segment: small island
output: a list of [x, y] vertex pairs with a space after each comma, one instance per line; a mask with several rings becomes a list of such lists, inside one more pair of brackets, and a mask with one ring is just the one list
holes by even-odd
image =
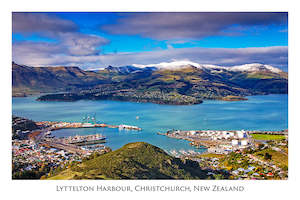
[[13, 92], [12, 95], [12, 97], [27, 97], [27, 94], [24, 92]]
[[249, 100], [247, 98], [240, 96], [235, 96], [229, 95], [227, 96], [226, 96], [222, 98], [221, 99], [221, 100], [226, 101], [240, 101]]
[[114, 100], [121, 101], [144, 102], [149, 102], [158, 104], [179, 105], [186, 105], [199, 104], [203, 102], [202, 99], [190, 96], [184, 95], [174, 92], [166, 93], [159, 91], [141, 91], [130, 89], [125, 89], [121, 90], [107, 91], [97, 92], [75, 93], [71, 93], [49, 94], [38, 97], [36, 101], [74, 101], [86, 99], [91, 100]]

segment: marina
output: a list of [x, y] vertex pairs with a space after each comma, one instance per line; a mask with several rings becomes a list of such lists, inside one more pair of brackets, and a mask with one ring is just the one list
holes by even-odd
[[[50, 148], [55, 148], [61, 150], [63, 150], [70, 153], [73, 153], [81, 155], [87, 155], [92, 151], [98, 149], [102, 149], [106, 147], [103, 145], [99, 145], [106, 142], [106, 137], [100, 134], [89, 135], [79, 136], [80, 135], [66, 137], [62, 137], [58, 138], [54, 136], [51, 135], [51, 131], [48, 129], [43, 130], [45, 131], [40, 131], [39, 134], [32, 135], [30, 136], [30, 140], [34, 142], [37, 145], [44, 146]], [[93, 146], [94, 147], [89, 147], [89, 146]]]
[[74, 136], [70, 136], [66, 138], [56, 138], [55, 140], [60, 143], [66, 144], [70, 144], [78, 146], [92, 145], [96, 144], [105, 143], [106, 137], [100, 134], [97, 134], [93, 135], [88, 135], [80, 136], [78, 135]]

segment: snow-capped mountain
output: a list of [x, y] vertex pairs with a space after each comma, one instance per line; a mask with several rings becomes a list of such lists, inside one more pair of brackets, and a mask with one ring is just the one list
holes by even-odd
[[190, 65], [199, 68], [201, 68], [200, 64], [194, 62], [188, 61], [174, 61], [172, 62], [164, 62], [156, 64], [149, 64], [145, 65], [137, 64], [133, 64], [133, 66], [141, 68], [150, 67], [154, 67], [158, 69], [179, 69], [183, 67], [190, 66]]
[[262, 71], [269, 71], [275, 73], [279, 73], [283, 71], [270, 65], [266, 65], [258, 63], [254, 63], [252, 64], [247, 64], [236, 66], [230, 67], [229, 70], [234, 71], [245, 71], [249, 72]]
[[163, 70], [164, 69], [170, 69], [174, 70], [183, 68], [192, 66], [197, 68], [204, 69], [211, 69], [224, 68], [225, 70], [225, 67], [217, 66], [218, 65], [201, 64], [190, 61], [182, 60], [182, 61], [164, 62], [156, 64], [146, 64], [148, 65], [135, 64], [131, 65], [137, 67], [141, 68], [152, 67], [153, 67], [157, 69]]
[[[128, 93], [129, 96], [133, 96], [132, 100], [140, 95], [144, 95], [143, 91], [155, 92], [162, 92], [169, 93], [173, 90], [179, 94], [202, 99], [219, 99], [229, 95], [238, 96], [245, 96], [263, 94], [288, 94], [288, 74], [272, 66], [260, 64], [250, 64], [228, 67], [213, 65], [202, 65], [197, 63], [185, 61], [176, 62], [145, 65], [131, 65], [120, 67], [114, 67], [110, 66], [102, 70], [96, 72], [90, 71], [84, 71], [77, 67], [27, 67], [13, 63], [12, 65], [13, 71], [13, 89], [17, 95], [21, 90], [24, 94], [30, 88], [29, 92], [43, 92], [50, 93], [54, 91], [61, 92], [67, 88], [76, 91], [86, 90], [83, 88], [91, 88], [92, 92], [94, 87], [98, 91], [115, 91], [115, 88], [124, 89], [131, 89], [132, 93]], [[124, 95], [119, 97], [124, 100]], [[153, 97], [157, 94], [153, 92]], [[38, 79], [35, 77], [43, 77]], [[95, 98], [100, 98], [96, 95]], [[185, 101], [175, 102], [180, 103]]]
[[278, 68], [268, 65], [257, 63], [248, 64], [232, 66], [222, 66], [207, 64], [200, 64], [195, 62], [184, 60], [179, 61], [165, 62], [164, 62], [156, 64], [145, 64], [147, 65], [139, 64], [135, 64], [124, 66], [118, 67], [114, 67], [110, 66], [104, 69], [110, 72], [113, 72], [122, 74], [126, 74], [142, 72], [149, 72], [159, 70], [178, 70], [189, 67], [193, 67], [204, 70], [210, 73], [219, 72], [225, 70], [225, 71], [244, 72], [250, 72], [248, 73], [257, 72], [263, 72], [279, 74], [279, 73], [284, 72]]
[[128, 66], [114, 67], [110, 66], [104, 69], [104, 70], [108, 70], [106, 71], [122, 74], [127, 74], [140, 72], [153, 71], [157, 70], [157, 68], [153, 67], [137, 67], [133, 65], [126, 65]]
[[256, 72], [254, 71], [261, 72], [263, 71], [268, 72], [279, 73], [283, 71], [279, 69], [270, 65], [268, 65], [257, 63], [248, 64], [233, 66], [229, 67], [214, 65], [205, 64], [201, 64], [189, 61], [183, 61], [163, 62], [162, 63], [154, 64], [140, 65], [142, 64], [133, 64], [132, 66], [139, 68], [145, 68], [150, 67], [155, 68], [160, 70], [167, 69], [177, 70], [186, 67], [193, 66], [200, 69], [208, 69], [206, 70], [221, 69], [231, 71], [237, 71]]
[[126, 74], [131, 73], [135, 71], [140, 70], [140, 68], [132, 66], [129, 66], [115, 67], [110, 66], [106, 68], [107, 71], [108, 69], [108, 71], [117, 73]]

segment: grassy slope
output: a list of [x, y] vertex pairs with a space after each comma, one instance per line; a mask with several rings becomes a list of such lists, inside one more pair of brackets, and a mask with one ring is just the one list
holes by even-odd
[[205, 154], [201, 154], [197, 157], [202, 158], [222, 158], [226, 156], [222, 154], [207, 153]]
[[81, 165], [70, 168], [49, 179], [202, 179], [206, 178], [205, 173], [199, 168], [198, 163], [191, 161], [184, 162], [169, 155], [159, 148], [144, 142], [138, 142], [134, 143], [130, 143], [117, 150], [100, 156], [82, 163]]
[[251, 134], [252, 138], [258, 140], [280, 140], [285, 139], [285, 136], [283, 135], [278, 135], [262, 134]]
[[288, 155], [271, 149], [265, 149], [261, 151], [255, 153], [255, 155], [261, 157], [259, 158], [264, 159], [264, 157], [265, 153], [269, 153], [272, 157], [272, 159], [271, 159], [274, 163], [280, 167], [288, 166]]
[[50, 92], [64, 91], [69, 88], [75, 88], [81, 86], [91, 85], [104, 82], [107, 78], [99, 73], [81, 70], [80, 68], [76, 67], [32, 67], [24, 66], [13, 63], [12, 68], [13, 75], [12, 79], [13, 93], [23, 92], [27, 93]]

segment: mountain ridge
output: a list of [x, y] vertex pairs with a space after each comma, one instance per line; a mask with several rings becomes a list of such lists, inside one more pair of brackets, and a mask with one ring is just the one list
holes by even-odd
[[217, 67], [213, 66], [199, 67], [190, 64], [167, 68], [157, 68], [154, 66], [147, 66], [140, 68], [132, 66], [118, 67], [114, 67], [110, 66], [106, 69], [95, 72], [89, 71], [85, 71], [77, 67], [47, 67], [45, 68], [23, 67], [13, 63], [13, 95], [19, 92], [29, 93], [30, 92], [45, 92], [49, 93], [64, 92], [64, 95], [44, 95], [38, 100], [47, 101], [72, 101], [81, 99], [102, 100], [106, 99], [111, 100], [117, 100], [143, 102], [150, 102], [164, 104], [184, 105], [201, 103], [202, 100], [213, 99], [223, 99], [227, 96], [236, 96], [236, 99], [243, 99], [243, 97], [252, 95], [275, 94], [288, 94], [288, 74], [276, 68], [259, 64], [237, 66], [234, 70], [227, 70], [228, 67]]
[[81, 86], [92, 85], [102, 83], [105, 78], [99, 74], [95, 72], [85, 71], [76, 66], [72, 66], [44, 67], [31, 67], [23, 65], [19, 65], [13, 62], [12, 65], [12, 83], [13, 93], [23, 92], [24, 93], [50, 92], [68, 91], [72, 88], [80, 87]]
[[272, 66], [259, 63], [252, 63], [240, 65], [228, 66], [223, 66], [207, 64], [201, 64], [189, 61], [174, 61], [169, 63], [165, 62], [156, 64], [149, 64], [145, 65], [137, 64], [132, 64], [132, 66], [140, 68], [151, 67], [155, 67], [158, 69], [178, 69], [182, 68], [186, 66], [193, 66], [200, 69], [206, 69], [210, 70], [217, 69], [222, 69], [230, 71], [269, 71], [275, 73], [277, 73], [284, 72], [278, 68]]

